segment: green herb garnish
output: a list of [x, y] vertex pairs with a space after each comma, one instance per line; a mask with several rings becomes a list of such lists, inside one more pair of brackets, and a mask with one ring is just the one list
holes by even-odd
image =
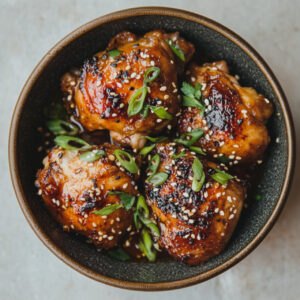
[[233, 176], [229, 174], [218, 169], [213, 169], [217, 172], [214, 174], [210, 176], [213, 178], [213, 179], [221, 184], [226, 186], [228, 181], [229, 180], [234, 178]]
[[204, 132], [204, 131], [200, 129], [196, 129], [192, 131], [191, 132], [182, 134], [178, 139], [174, 139], [175, 142], [182, 144], [185, 146], [189, 147], [193, 145], [199, 138], [201, 138]]
[[145, 138], [154, 143], [158, 143], [163, 141], [167, 139], [168, 138], [163, 136], [159, 137], [153, 137], [147, 136], [143, 136], [140, 138]]
[[146, 155], [152, 151], [155, 146], [154, 143], [153, 145], [147, 146], [142, 149], [141, 150], [139, 153], [141, 155]]
[[125, 151], [120, 149], [116, 149], [114, 152], [115, 155], [117, 159], [124, 168], [133, 174], [138, 173], [139, 169], [136, 163], [131, 155]]
[[122, 52], [116, 49], [112, 49], [114, 50], [111, 50], [107, 52], [109, 55], [110, 56], [113, 58], [114, 58], [120, 55]]
[[111, 258], [121, 261], [126, 261], [130, 259], [130, 256], [121, 248], [117, 248], [107, 251], [107, 253]]
[[165, 119], [172, 120], [172, 115], [167, 112], [163, 106], [158, 106], [160, 107], [154, 106], [150, 106], [151, 111], [155, 114], [161, 119]]
[[99, 150], [95, 149], [97, 150], [88, 151], [81, 154], [79, 158], [80, 158], [80, 160], [87, 162], [92, 162], [97, 160], [102, 157], [106, 153], [102, 150]]
[[51, 120], [53, 121], [48, 121], [46, 124], [48, 128], [53, 134], [58, 135], [65, 135], [67, 134], [72, 136], [77, 134], [78, 132], [78, 128], [74, 124], [61, 120]]
[[148, 260], [152, 262], [154, 262], [156, 258], [156, 252], [154, 248], [153, 250], [153, 242], [151, 237], [148, 231], [144, 228], [143, 227], [141, 234], [141, 240], [139, 244], [139, 249], [140, 249], [142, 253], [144, 253]]
[[183, 82], [181, 90], [184, 95], [182, 105], [188, 107], [195, 107], [201, 109], [201, 113], [204, 113], [205, 108], [204, 104], [200, 101], [201, 97], [201, 86], [198, 82], [195, 87], [185, 82]]
[[112, 204], [105, 207], [100, 210], [96, 210], [91, 212], [92, 214], [101, 215], [109, 215], [119, 209], [123, 207], [123, 204], [121, 203], [114, 203], [116, 204]]
[[69, 150], [88, 150], [92, 148], [92, 146], [83, 140], [79, 138], [70, 136], [60, 135], [54, 139], [54, 141], [55, 143], [62, 148]]
[[186, 155], [186, 153], [184, 151], [183, 149], [183, 151], [176, 155], [177, 154], [172, 154], [171, 157], [173, 159], [178, 159]]
[[129, 101], [129, 103], [127, 111], [128, 116], [132, 116], [137, 114], [142, 111], [144, 103], [147, 93], [147, 87], [148, 86], [144, 85], [136, 91], [135, 92], [131, 97]]
[[144, 82], [145, 84], [151, 82], [157, 78], [159, 76], [160, 72], [160, 68], [156, 67], [151, 67], [147, 69], [144, 76]]
[[126, 210], [127, 210], [131, 209], [135, 201], [135, 196], [132, 195], [124, 192], [122, 191], [108, 191], [107, 195], [120, 195], [120, 197], [122, 204]]
[[206, 155], [206, 154], [202, 149], [202, 148], [194, 146], [190, 146], [189, 149], [194, 152], [199, 154]]
[[149, 104], [145, 104], [142, 109], [141, 113], [140, 114], [144, 117], [142, 118], [146, 118], [148, 116], [150, 105]]
[[230, 159], [224, 156], [219, 156], [218, 159], [221, 163], [225, 163], [224, 164], [229, 162], [230, 160]]
[[199, 159], [198, 158], [194, 158], [194, 161], [192, 166], [193, 174], [192, 190], [196, 192], [199, 192], [201, 189], [204, 183], [205, 179], [205, 174], [203, 170], [203, 166]]
[[167, 180], [169, 175], [167, 173], [163, 172], [160, 172], [155, 174], [152, 176], [151, 174], [151, 178], [148, 178], [147, 181], [151, 182], [154, 186], [158, 186], [162, 184]]
[[184, 53], [179, 45], [175, 44], [169, 37], [168, 39], [168, 44], [175, 55], [183, 61], [185, 61], [185, 58]]

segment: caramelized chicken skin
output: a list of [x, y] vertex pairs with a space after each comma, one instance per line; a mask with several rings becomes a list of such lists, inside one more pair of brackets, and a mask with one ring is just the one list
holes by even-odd
[[257, 93], [253, 88], [247, 87], [241, 87], [235, 77], [229, 75], [227, 65], [225, 61], [221, 61], [200, 66], [193, 64], [188, 68], [187, 75], [189, 83], [194, 86], [199, 82], [202, 86], [202, 97], [205, 108], [204, 116], [202, 117], [200, 108], [190, 107], [184, 107], [181, 115], [179, 119], [179, 132], [184, 133], [201, 128], [205, 130], [204, 134], [195, 145], [202, 147], [211, 157], [225, 156], [231, 160], [230, 164], [247, 163], [253, 163], [260, 160], [270, 140], [266, 126], [264, 124], [272, 114], [273, 110], [273, 105], [262, 95]]
[[[215, 172], [212, 168], [221, 168], [205, 159], [198, 157], [202, 163], [205, 176], [205, 181], [200, 191], [196, 192], [192, 190], [193, 173], [192, 166], [196, 155], [183, 147], [172, 143], [161, 143], [156, 146], [156, 152], [160, 157], [160, 164], [157, 172], [165, 172], [169, 174], [168, 180], [158, 187], [154, 187], [152, 183], [146, 182], [146, 188], [145, 190], [147, 201], [151, 207], [160, 227], [161, 233], [160, 243], [162, 247], [166, 249], [171, 256], [190, 265], [195, 265], [205, 261], [212, 257], [220, 253], [228, 241], [238, 221], [245, 197], [245, 188], [235, 179], [229, 180], [226, 187], [220, 184], [210, 176]], [[184, 150], [185, 156], [173, 160], [170, 155], [179, 153]]]
[[105, 151], [105, 155], [101, 158], [93, 162], [85, 162], [79, 159], [79, 153], [76, 151], [65, 150], [60, 148], [54, 148], [44, 160], [44, 168], [38, 172], [36, 183], [47, 207], [58, 222], [62, 224], [64, 229], [68, 231], [72, 230], [88, 237], [99, 248], [109, 249], [115, 246], [126, 232], [133, 228], [133, 223], [132, 212], [121, 208], [106, 216], [96, 215], [91, 212], [101, 209], [111, 204], [120, 203], [120, 199], [119, 195], [107, 195], [108, 191], [123, 191], [129, 194], [137, 195], [138, 191], [134, 181], [139, 178], [116, 165], [114, 151], [118, 147], [108, 144], [104, 144], [101, 146], [94, 146], [94, 149], [101, 149]]
[[[129, 117], [127, 113], [129, 100], [136, 91], [143, 86], [145, 71], [154, 66], [160, 68], [160, 73], [158, 77], [148, 84], [148, 90], [145, 100], [145, 104], [164, 107], [173, 118], [178, 111], [180, 102], [178, 93], [177, 80], [177, 72], [182, 72], [184, 64], [188, 62], [194, 52], [194, 46], [179, 37], [178, 33], [168, 34], [158, 30], [146, 34], [138, 40], [134, 34], [127, 32], [122, 32], [112, 39], [106, 51], [100, 52], [96, 54], [84, 64], [80, 78], [68, 73], [62, 79], [62, 90], [69, 93], [68, 101], [74, 96], [74, 103], [71, 100], [72, 112], [77, 114], [77, 118], [87, 130], [92, 131], [99, 129], [109, 129], [112, 139], [121, 144], [131, 146], [135, 148], [141, 148], [145, 142], [140, 136], [158, 133], [169, 124], [173, 122], [172, 120], [162, 119], [150, 110], [145, 118], [139, 113]], [[186, 58], [184, 63], [177, 64], [177, 58], [171, 50], [167, 42], [168, 37], [181, 46]], [[117, 48], [120, 54], [113, 57], [108, 51]]]

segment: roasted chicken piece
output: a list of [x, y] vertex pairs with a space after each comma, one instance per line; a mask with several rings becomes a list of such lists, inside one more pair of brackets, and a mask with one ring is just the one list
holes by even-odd
[[179, 118], [179, 123], [178, 127], [180, 133], [187, 133], [200, 128], [204, 130], [203, 136], [196, 142], [195, 146], [200, 146], [211, 157], [215, 158], [224, 156], [230, 160], [230, 165], [241, 163], [245, 164], [260, 162], [264, 152], [268, 145], [270, 140], [265, 124], [273, 112], [273, 106], [271, 102], [262, 95], [257, 93], [253, 88], [240, 86], [236, 78], [230, 75], [225, 61], [221, 61], [198, 66], [192, 63], [187, 72], [187, 78], [189, 83], [194, 87], [200, 83], [202, 87], [202, 102], [205, 108], [189, 107], [184, 107]]
[[[177, 79], [178, 72], [182, 72], [184, 66], [190, 59], [194, 52], [194, 46], [179, 37], [178, 33], [168, 34], [157, 30], [146, 34], [139, 39], [131, 32], [122, 32], [112, 39], [107, 49], [96, 54], [84, 64], [80, 78], [70, 73], [65, 74], [62, 79], [62, 89], [66, 94], [67, 103], [82, 125], [89, 131], [100, 129], [110, 129], [111, 138], [118, 143], [124, 145], [129, 145], [136, 149], [142, 147], [146, 141], [141, 136], [158, 133], [168, 125], [172, 126], [175, 116], [179, 110], [180, 98], [178, 94]], [[128, 110], [128, 104], [136, 95], [135, 99], [145, 99], [137, 113], [131, 115]], [[179, 64], [178, 59], [172, 51], [168, 43], [171, 39], [174, 45], [179, 45], [185, 57], [185, 61]], [[155, 77], [152, 81], [145, 83], [144, 77], [147, 70], [154, 67], [159, 68], [159, 73], [156, 78], [153, 71], [148, 74], [149, 78]], [[135, 94], [139, 90], [141, 94]]]
[[[199, 156], [180, 145], [173, 143], [161, 143], [156, 146], [155, 153], [159, 155], [160, 159], [160, 163], [157, 172], [164, 172], [168, 174], [168, 178], [165, 182], [158, 186], [154, 186], [151, 181], [146, 181], [145, 192], [148, 205], [150, 205], [160, 227], [161, 232], [160, 245], [168, 251], [168, 253], [176, 259], [190, 265], [195, 265], [205, 261], [221, 252], [230, 238], [237, 223], [241, 212], [246, 193], [245, 189], [238, 178], [233, 178], [227, 181], [227, 185], [221, 184], [211, 177], [216, 173], [216, 168], [220, 170], [220, 166]], [[199, 191], [195, 191], [193, 187], [193, 182], [195, 174], [194, 165], [196, 157], [201, 162], [205, 178]], [[173, 155], [177, 155], [183, 152], [184, 156], [177, 158]]]
[[97, 215], [92, 212], [99, 210], [112, 204], [120, 203], [120, 194], [111, 195], [107, 193], [110, 191], [122, 191], [128, 194], [137, 195], [138, 191], [135, 182], [138, 178], [137, 174], [133, 175], [117, 164], [114, 150], [119, 148], [109, 144], [104, 144], [100, 146], [93, 146], [93, 149], [102, 149], [105, 153], [101, 158], [93, 162], [86, 162], [80, 159], [78, 151], [66, 150], [57, 147], [51, 150], [47, 157], [43, 161], [44, 165], [43, 169], [38, 171], [36, 184], [39, 189], [39, 193], [42, 197], [47, 207], [58, 222], [63, 225], [63, 229], [67, 231], [74, 231], [86, 236], [99, 248], [109, 249], [115, 246], [123, 236], [134, 228], [133, 221], [132, 212], [124, 208], [120, 208], [108, 215]]

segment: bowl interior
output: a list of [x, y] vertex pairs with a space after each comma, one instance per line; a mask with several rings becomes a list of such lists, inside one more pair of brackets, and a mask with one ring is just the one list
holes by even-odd
[[[84, 33], [57, 52], [50, 62], [41, 72], [24, 102], [17, 130], [16, 148], [17, 152], [17, 170], [22, 188], [31, 211], [38, 225], [50, 241], [56, 245], [67, 256], [79, 263], [83, 267], [108, 277], [125, 281], [148, 283], [156, 283], [181, 280], [195, 276], [212, 269], [227, 261], [249, 244], [269, 218], [277, 202], [284, 181], [287, 164], [288, 149], [285, 123], [281, 113], [281, 108], [276, 95], [264, 74], [252, 59], [238, 46], [232, 41], [221, 34], [203, 25], [187, 20], [172, 16], [158, 15], [128, 17], [111, 21]], [[198, 56], [199, 61], [224, 59], [229, 63], [231, 74], [239, 74], [241, 84], [254, 87], [257, 91], [263, 94], [275, 104], [276, 110], [268, 124], [271, 137], [271, 141], [265, 161], [261, 167], [260, 182], [254, 193], [258, 193], [263, 196], [261, 200], [257, 200], [250, 195], [249, 207], [243, 213], [233, 236], [225, 250], [219, 255], [196, 267], [190, 267], [170, 259], [149, 263], [121, 262], [113, 260], [105, 255], [96, 251], [94, 247], [75, 235], [62, 232], [61, 228], [48, 213], [41, 200], [36, 194], [34, 182], [37, 169], [41, 167], [43, 155], [36, 150], [42, 142], [41, 134], [37, 132], [37, 127], [44, 123], [43, 114], [43, 106], [59, 96], [60, 82], [60, 77], [73, 66], [80, 66], [84, 59], [105, 48], [110, 38], [122, 30], [128, 30], [141, 34], [154, 29], [163, 29], [170, 32], [178, 31], [188, 40], [194, 43], [199, 52]], [[276, 138], [280, 138], [280, 143], [276, 143]]]

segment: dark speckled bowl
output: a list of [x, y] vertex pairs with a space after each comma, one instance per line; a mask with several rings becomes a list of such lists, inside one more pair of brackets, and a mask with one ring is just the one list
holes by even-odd
[[[12, 118], [9, 145], [9, 159], [12, 180], [19, 203], [27, 220], [42, 242], [58, 257], [76, 270], [93, 279], [118, 287], [140, 290], [159, 290], [179, 288], [204, 281], [226, 270], [238, 262], [253, 250], [264, 238], [275, 222], [284, 204], [292, 178], [294, 159], [294, 140], [292, 120], [286, 98], [278, 82], [270, 69], [256, 51], [238, 36], [221, 25], [200, 15], [174, 9], [152, 7], [131, 9], [113, 13], [97, 19], [75, 30], [52, 48], [39, 63], [28, 79], [20, 95]], [[110, 38], [122, 30], [129, 30], [141, 34], [154, 29], [164, 29], [168, 31], [179, 31], [185, 38], [193, 43], [205, 59], [226, 60], [229, 64], [231, 72], [240, 76], [242, 84], [253, 87], [259, 92], [263, 94], [275, 104], [276, 111], [268, 124], [271, 136], [271, 140], [266, 160], [261, 167], [261, 178], [256, 192], [262, 195], [262, 200], [250, 199], [249, 208], [244, 211], [232, 238], [224, 251], [219, 255], [196, 267], [190, 267], [170, 259], [153, 263], [120, 262], [113, 260], [105, 255], [96, 251], [95, 248], [74, 235], [63, 232], [61, 228], [48, 213], [36, 193], [34, 183], [36, 171], [41, 165], [42, 156], [36, 150], [41, 141], [36, 128], [44, 122], [42, 111], [45, 104], [56, 95], [60, 87], [60, 77], [73, 66], [80, 65], [84, 59], [105, 48]]]

